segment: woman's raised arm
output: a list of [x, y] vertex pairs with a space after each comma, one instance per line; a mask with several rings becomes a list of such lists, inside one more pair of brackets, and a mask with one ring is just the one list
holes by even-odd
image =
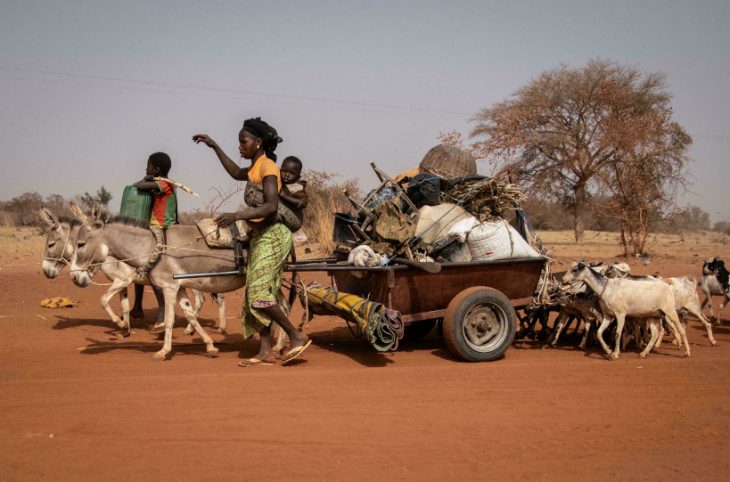
[[248, 178], [248, 167], [241, 168], [224, 153], [218, 144], [207, 135], [205, 134], [197, 134], [192, 137], [192, 139], [196, 144], [201, 142], [213, 149], [221, 163], [231, 177], [239, 181], [246, 181]]

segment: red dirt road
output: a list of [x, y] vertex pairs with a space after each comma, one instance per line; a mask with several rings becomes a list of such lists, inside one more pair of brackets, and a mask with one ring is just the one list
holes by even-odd
[[[161, 343], [145, 329], [154, 321], [153, 296], [146, 295], [147, 320], [135, 322], [132, 338], [112, 341], [113, 327], [97, 302], [103, 287], [75, 288], [65, 271], [58, 280], [45, 280], [35, 260], [1, 267], [0, 288], [0, 480], [129, 480], [133, 478], [181, 480], [261, 479], [266, 480], [642, 480], [726, 480], [730, 465], [727, 453], [730, 448], [730, 325], [714, 328], [719, 345], [711, 348], [699, 322], [691, 321], [688, 331], [693, 357], [686, 359], [669, 343], [643, 361], [630, 351], [613, 363], [594, 350], [584, 353], [565, 344], [557, 350], [543, 350], [530, 343], [516, 343], [500, 362], [471, 364], [454, 361], [435, 335], [392, 354], [377, 354], [363, 341], [353, 340], [340, 319], [317, 317], [308, 330], [315, 343], [300, 362], [287, 366], [238, 368], [237, 359], [255, 353], [256, 341], [242, 341], [237, 316], [240, 312], [240, 293], [227, 295], [229, 335], [213, 335], [222, 351], [216, 360], [204, 357], [204, 347], [182, 333], [183, 321], [178, 317], [172, 361], [154, 362], [151, 357]], [[81, 301], [76, 308], [52, 311], [38, 306], [41, 298], [62, 295]], [[208, 301], [201, 318], [209, 331], [213, 331], [214, 309]], [[100, 344], [106, 347], [79, 352], [78, 347]], [[665, 274], [695, 273], [686, 266]]]

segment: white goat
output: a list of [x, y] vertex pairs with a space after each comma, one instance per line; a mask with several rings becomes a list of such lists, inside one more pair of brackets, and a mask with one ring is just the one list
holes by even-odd
[[[710, 342], [713, 346], [717, 344], [712, 331], [712, 325], [702, 312], [699, 301], [699, 297], [696, 290], [697, 282], [695, 278], [691, 277], [677, 277], [665, 278], [650, 276], [640, 276], [630, 275], [628, 265], [624, 265], [625, 269], [618, 265], [611, 265], [605, 272], [606, 276], [610, 278], [623, 278], [637, 280], [654, 280], [663, 282], [669, 285], [672, 289], [679, 318], [686, 325], [686, 315], [690, 314], [699, 319], [705, 327]], [[661, 345], [661, 338], [657, 346]]]
[[[584, 326], [584, 330], [582, 338], [578, 348], [585, 349], [591, 328], [594, 321], [600, 318], [600, 309], [597, 295], [583, 282], [571, 285], [565, 292], [569, 295], [569, 299], [560, 303], [560, 315], [556, 321], [553, 335], [547, 346], [551, 347], [555, 347], [568, 319], [572, 316], [583, 320]], [[609, 269], [613, 267], [620, 271], [628, 271], [630, 267], [625, 263], [614, 263], [610, 265], [591, 266], [599, 273], [604, 273]], [[575, 267], [575, 263], [571, 266]]]
[[[667, 284], [649, 280], [611, 279], [597, 272], [584, 263], [580, 261], [564, 275], [563, 282], [569, 282], [579, 280], [587, 284], [597, 295], [600, 308], [602, 321], [598, 329], [598, 339], [609, 359], [618, 359], [620, 352], [620, 343], [626, 317], [659, 319], [663, 315], [681, 338], [685, 348], [685, 355], [690, 357], [690, 349], [686, 337], [686, 333], [678, 318], [674, 296], [671, 287]], [[612, 352], [603, 339], [603, 333], [614, 318], [617, 322], [614, 351]], [[652, 338], [646, 348], [640, 353], [639, 357], [645, 357], [651, 350], [659, 337], [657, 325], [659, 323], [655, 320], [649, 324], [655, 327], [651, 328]]]

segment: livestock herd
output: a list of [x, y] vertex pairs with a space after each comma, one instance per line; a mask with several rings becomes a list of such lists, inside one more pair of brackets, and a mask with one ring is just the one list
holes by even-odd
[[[623, 347], [631, 340], [641, 349], [639, 356], [644, 357], [660, 344], [666, 330], [671, 334], [679, 348], [684, 348], [685, 357], [691, 355], [685, 327], [687, 314], [697, 317], [705, 326], [709, 342], [716, 345], [711, 324], [701, 310], [708, 304], [713, 317], [712, 296], [722, 296], [721, 311], [730, 299], [728, 288], [728, 272], [722, 260], [716, 257], [705, 260], [700, 286], [706, 298], [700, 306], [696, 280], [691, 277], [662, 278], [653, 276], [635, 276], [630, 274], [628, 265], [621, 263], [606, 265], [590, 265], [581, 261], [574, 263], [558, 282], [552, 285], [553, 300], [547, 311], [559, 311], [552, 328], [548, 324], [544, 309], [541, 317], [534, 317], [532, 322], [521, 326], [523, 334], [534, 329], [534, 319], [541, 322], [543, 335], [549, 335], [546, 347], [555, 347], [562, 333], [573, 320], [583, 321], [584, 330], [579, 348], [586, 348], [592, 332], [609, 359], [617, 359]], [[88, 216], [77, 210], [75, 220], [60, 219], [44, 207], [39, 214], [48, 227], [42, 265], [44, 273], [48, 278], [55, 278], [66, 265], [75, 265], [79, 229], [90, 222]], [[150, 279], [138, 279], [133, 267], [112, 257], [112, 253], [104, 253], [105, 260], [96, 264], [112, 283], [101, 298], [101, 304], [114, 323], [129, 334], [130, 326], [127, 287], [134, 282], [150, 284]], [[189, 323], [186, 332], [201, 331], [197, 318], [203, 299], [203, 291], [193, 289], [194, 307], [190, 302], [184, 286], [180, 286], [177, 299]], [[226, 321], [223, 294], [211, 293], [218, 306], [219, 316], [219, 331], [225, 331]], [[118, 316], [110, 307], [110, 301], [116, 294], [121, 298], [122, 317]], [[604, 340], [604, 333], [611, 326], [615, 326], [613, 350]], [[210, 342], [208, 352], [213, 356], [217, 351]], [[167, 322], [165, 328], [171, 330], [172, 324]], [[206, 334], [203, 338], [207, 343], [210, 339]], [[279, 345], [284, 342], [280, 336]]]

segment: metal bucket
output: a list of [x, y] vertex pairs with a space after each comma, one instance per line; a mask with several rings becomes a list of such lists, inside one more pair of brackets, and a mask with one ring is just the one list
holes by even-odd
[[358, 244], [362, 241], [354, 227], [359, 224], [356, 218], [346, 213], [335, 213], [333, 233], [332, 237], [333, 241], [341, 245], [348, 246], [354, 246]]

